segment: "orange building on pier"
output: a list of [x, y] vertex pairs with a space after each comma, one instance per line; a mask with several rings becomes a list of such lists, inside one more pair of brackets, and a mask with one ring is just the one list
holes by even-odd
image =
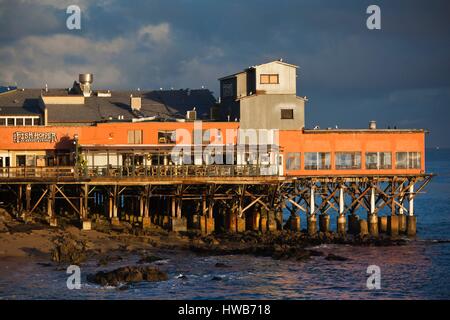
[[[85, 229], [91, 226], [90, 211], [101, 210], [115, 223], [126, 217], [145, 226], [160, 225], [178, 231], [197, 229], [204, 231], [258, 229], [263, 231], [283, 228], [300, 229], [300, 212], [306, 213], [309, 234], [316, 234], [316, 216], [321, 231], [329, 230], [330, 212], [337, 211], [337, 232], [356, 232], [376, 235], [380, 232], [415, 234], [414, 198], [431, 179], [425, 170], [425, 131], [420, 129], [378, 129], [373, 121], [367, 129], [305, 129], [305, 105], [308, 99], [296, 96], [296, 67], [279, 60], [251, 67], [220, 79], [220, 99], [217, 103], [209, 90], [128, 91], [92, 90], [93, 76], [85, 73], [67, 90], [5, 88], [0, 95], [0, 183], [5, 194], [14, 193], [18, 199], [14, 206], [19, 212], [46, 211], [51, 224], [57, 224], [57, 205], [78, 213]], [[283, 219], [283, 209], [292, 213], [287, 223]], [[357, 216], [362, 209], [368, 212], [367, 220]], [[347, 230], [345, 213], [351, 214]], [[388, 209], [390, 214], [382, 217], [381, 212]]]

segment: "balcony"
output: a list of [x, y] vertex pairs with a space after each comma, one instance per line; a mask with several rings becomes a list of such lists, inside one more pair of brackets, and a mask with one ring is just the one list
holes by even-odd
[[82, 167], [76, 166], [54, 167], [10, 167], [0, 168], [0, 180], [15, 179], [24, 179], [28, 178], [33, 179], [70, 179], [81, 180], [97, 178], [113, 178], [117, 179], [138, 178], [164, 178], [175, 177], [179, 178], [188, 177], [245, 177], [274, 176], [279, 175], [276, 166], [264, 165], [162, 165], [140, 166], [94, 166]]

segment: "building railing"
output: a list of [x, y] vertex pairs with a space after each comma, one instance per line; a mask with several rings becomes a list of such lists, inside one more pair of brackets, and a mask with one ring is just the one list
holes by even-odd
[[19, 167], [0, 167], [0, 178], [53, 178], [74, 177], [76, 172], [75, 167], [71, 166], [64, 166], [46, 167], [40, 166], [26, 167], [23, 166]]
[[149, 166], [98, 166], [83, 168], [78, 168], [77, 172], [80, 177], [114, 177], [118, 178], [131, 177], [200, 177], [253, 176], [260, 176], [277, 175], [278, 173], [274, 166], [264, 165], [153, 165]]
[[82, 167], [78, 166], [38, 167], [6, 167], [0, 168], [0, 178], [66, 178], [83, 179], [99, 177], [121, 178], [146, 177], [225, 177], [229, 176], [233, 177], [240, 176], [270, 176], [279, 175], [276, 166], [266, 165], [162, 165], [140, 166], [113, 166], [92, 166]]

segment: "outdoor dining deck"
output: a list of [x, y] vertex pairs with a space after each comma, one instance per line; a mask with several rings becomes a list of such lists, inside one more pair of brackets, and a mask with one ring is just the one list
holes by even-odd
[[10, 167], [0, 168], [0, 179], [4, 180], [20, 178], [62, 178], [85, 179], [100, 177], [105, 177], [125, 179], [129, 178], [142, 177], [156, 178], [161, 177], [237, 177], [274, 176], [278, 175], [278, 172], [274, 166], [248, 165], [162, 165], [140, 166], [96, 166], [82, 167], [78, 166], [28, 167]]

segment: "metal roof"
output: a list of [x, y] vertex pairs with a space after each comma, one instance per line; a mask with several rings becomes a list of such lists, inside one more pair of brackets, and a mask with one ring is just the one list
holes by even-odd
[[42, 112], [39, 106], [39, 97], [41, 93], [41, 89], [18, 89], [0, 94], [0, 116], [5, 115], [40, 115]]
[[245, 69], [241, 71], [234, 73], [230, 75], [224, 76], [218, 79], [220, 82], [220, 80], [224, 80], [228, 78], [231, 78], [239, 74], [246, 72], [247, 70], [254, 69], [260, 66], [273, 63], [277, 63], [292, 67], [297, 68], [299, 68], [299, 66], [291, 64], [278, 60], [275, 60], [252, 66]]
[[304, 129], [303, 132], [307, 134], [314, 134], [335, 133], [401, 133], [422, 132], [427, 132], [426, 130], [422, 129]]
[[[83, 104], [47, 104], [48, 118], [49, 123], [99, 122], [117, 120], [119, 116], [123, 116], [123, 120], [130, 120], [134, 118], [155, 116], [161, 119], [184, 118], [187, 111], [196, 108], [198, 119], [209, 119], [210, 109], [217, 101], [209, 89], [181, 89], [179, 90], [155, 90], [151, 91], [123, 90], [111, 91], [111, 97], [98, 97], [95, 90], [90, 97], [86, 97]], [[0, 115], [13, 114], [43, 114], [39, 102], [41, 94], [45, 96], [70, 96], [68, 89], [49, 89], [47, 92], [41, 89], [19, 89], [14, 91], [0, 95]], [[141, 98], [141, 110], [137, 112], [132, 111], [130, 105], [130, 95]], [[98, 90], [104, 93], [105, 90]]]

